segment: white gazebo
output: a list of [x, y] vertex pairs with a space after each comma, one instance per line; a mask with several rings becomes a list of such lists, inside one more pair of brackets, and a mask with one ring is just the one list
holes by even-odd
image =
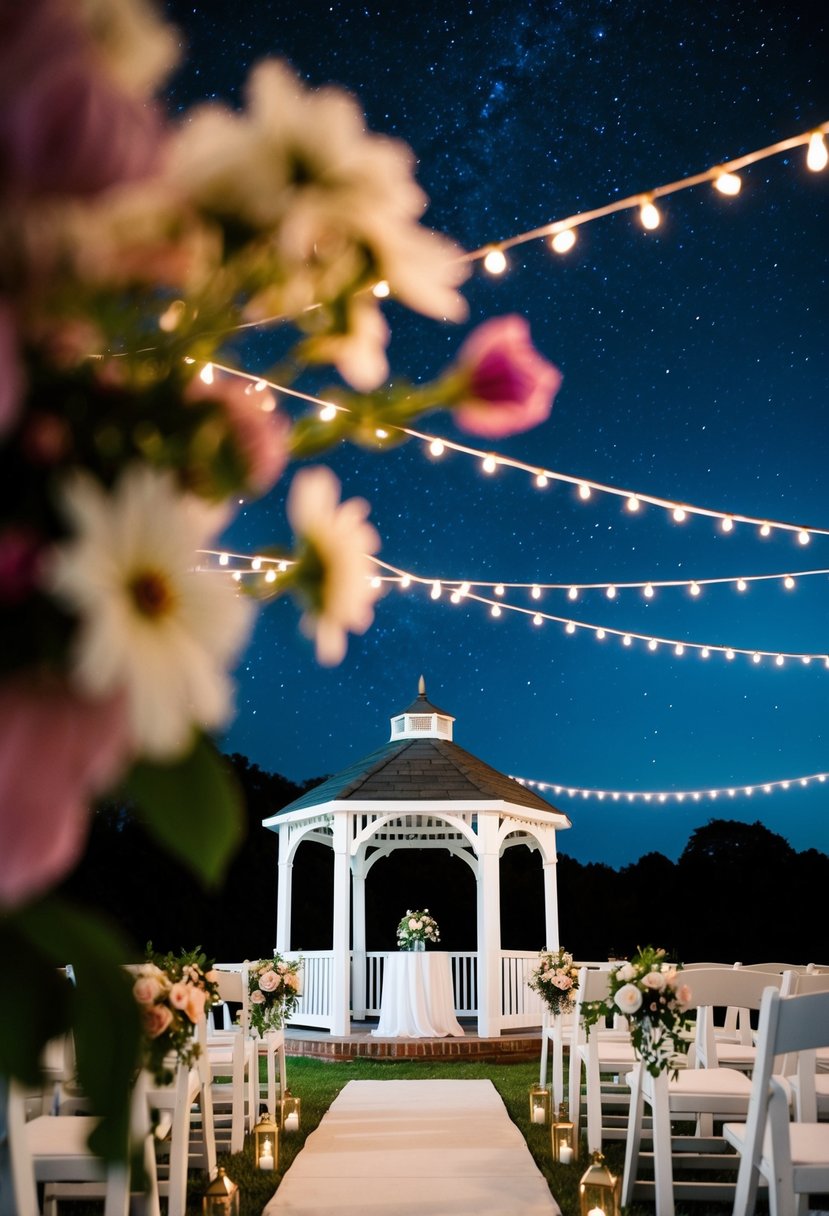
[[360, 1018], [377, 1010], [384, 955], [366, 952], [365, 882], [374, 864], [398, 848], [444, 849], [466, 862], [475, 873], [477, 888], [477, 951], [452, 957], [457, 1013], [476, 1016], [479, 1036], [492, 1038], [507, 1028], [537, 1024], [542, 1020], [535, 996], [526, 987], [527, 970], [538, 957], [535, 951], [501, 951], [499, 859], [507, 848], [522, 844], [541, 851], [545, 902], [545, 940], [548, 948], [558, 947], [556, 830], [571, 827], [569, 819], [528, 787], [492, 768], [453, 742], [453, 716], [429, 703], [421, 676], [417, 698], [410, 707], [392, 718], [389, 742], [299, 798], [262, 822], [279, 836], [278, 889], [276, 950], [290, 954], [292, 869], [298, 845], [309, 840], [334, 849], [333, 950], [305, 952], [304, 992], [294, 1022], [328, 1028], [333, 1035], [348, 1035], [352, 1013]]

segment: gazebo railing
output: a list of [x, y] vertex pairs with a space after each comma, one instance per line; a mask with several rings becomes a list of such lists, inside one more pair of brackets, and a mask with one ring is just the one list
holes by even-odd
[[[501, 985], [502, 1025], [504, 1029], [540, 1025], [543, 1018], [543, 1010], [538, 997], [527, 988], [526, 979], [538, 956], [535, 952], [501, 951]], [[304, 960], [303, 989], [296, 1011], [290, 1020], [292, 1024], [313, 1027], [330, 1028], [333, 999], [333, 951], [304, 951], [301, 956]], [[449, 952], [454, 994], [456, 1017], [473, 1018], [478, 1014], [478, 957], [475, 951]], [[362, 1005], [356, 993], [353, 1006], [369, 1017], [379, 1017], [384, 967], [388, 952], [370, 951], [365, 954], [365, 1001]], [[286, 952], [286, 957], [299, 957], [299, 952]], [[352, 955], [352, 984], [356, 976]]]

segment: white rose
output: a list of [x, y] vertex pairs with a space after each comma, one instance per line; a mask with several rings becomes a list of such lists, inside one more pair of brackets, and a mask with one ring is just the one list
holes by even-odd
[[635, 1013], [641, 1008], [642, 1002], [642, 993], [634, 984], [626, 983], [616, 992], [614, 999], [615, 1003], [622, 1013], [627, 1014]]
[[615, 971], [616, 977], [626, 983], [634, 979], [636, 975], [636, 969], [631, 963], [625, 962], [618, 967]]
[[419, 923], [416, 919], [412, 918], [408, 922], [408, 928], [413, 931], [416, 931], [420, 927]]
[[641, 981], [644, 987], [656, 991], [660, 991], [664, 989], [666, 981], [665, 977], [660, 971], [652, 971], [647, 973], [643, 976]]

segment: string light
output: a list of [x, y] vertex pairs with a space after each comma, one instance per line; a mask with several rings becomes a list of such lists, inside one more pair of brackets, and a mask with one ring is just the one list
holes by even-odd
[[626, 790], [587, 788], [568, 786], [549, 780], [538, 780], [517, 776], [511, 778], [523, 786], [535, 789], [542, 793], [548, 792], [557, 797], [566, 796], [575, 798], [619, 801], [624, 798], [629, 802], [657, 802], [664, 805], [673, 803], [681, 804], [687, 799], [698, 802], [705, 798], [715, 800], [721, 796], [733, 797], [744, 796], [750, 797], [760, 791], [768, 795], [778, 790], [787, 791], [793, 788], [801, 789], [826, 782], [829, 776], [828, 772], [818, 772], [785, 779], [770, 781], [757, 781], [739, 786], [721, 787], [709, 787], [679, 790]]
[[553, 235], [550, 240], [550, 247], [557, 253], [562, 254], [567, 252], [572, 249], [576, 242], [576, 233], [574, 229], [570, 227], [565, 227]]
[[430, 454], [434, 457], [439, 458], [445, 453], [445, 446], [442, 440], [438, 439], [434, 439], [429, 446]]
[[491, 275], [500, 275], [506, 270], [508, 262], [502, 249], [496, 247], [492, 247], [484, 254], [484, 267]]
[[485, 473], [492, 474], [497, 470], [497, 463], [496, 459], [493, 455], [489, 454], [482, 459], [482, 468]]
[[829, 153], [827, 149], [822, 130], [817, 130], [809, 136], [806, 166], [813, 172], [823, 171], [829, 161]]
[[661, 219], [661, 214], [651, 198], [646, 198], [641, 202], [639, 213], [640, 222], [646, 230], [654, 230], [660, 225]]
[[387, 298], [390, 294], [390, 284], [385, 280], [381, 280], [376, 283], [372, 289], [373, 295], [377, 298]]
[[741, 178], [735, 173], [724, 171], [719, 171], [714, 180], [714, 185], [717, 190], [724, 195], [729, 196], [735, 196], [740, 192], [742, 183]]

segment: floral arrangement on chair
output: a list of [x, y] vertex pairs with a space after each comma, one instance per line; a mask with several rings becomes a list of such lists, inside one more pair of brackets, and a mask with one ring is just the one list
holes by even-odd
[[168, 1084], [174, 1079], [168, 1058], [173, 1055], [178, 1063], [192, 1066], [200, 1052], [200, 1045], [195, 1040], [195, 1026], [203, 1021], [218, 996], [218, 988], [213, 976], [212, 967], [198, 947], [179, 956], [154, 954], [150, 944], [147, 949], [147, 960], [136, 972], [132, 992], [140, 1010], [142, 1030], [142, 1062], [159, 1086]]
[[627, 1018], [634, 1049], [649, 1073], [656, 1077], [668, 1067], [675, 1075], [677, 1058], [686, 1054], [690, 1044], [686, 1034], [692, 1023], [684, 1009], [691, 997], [690, 988], [680, 981], [681, 965], [665, 961], [665, 950], [649, 946], [638, 950], [631, 960], [620, 963], [610, 972], [608, 996], [603, 1001], [587, 1003], [583, 1008], [583, 1022], [588, 1027], [603, 1019], [621, 1015]]
[[437, 923], [429, 913], [428, 908], [421, 911], [408, 910], [401, 919], [397, 927], [396, 933], [398, 948], [403, 951], [409, 951], [420, 947], [415, 947], [416, 942], [424, 943], [428, 941], [436, 944], [440, 939], [440, 933]]
[[301, 991], [300, 972], [303, 960], [287, 960], [276, 954], [272, 959], [261, 960], [249, 964], [248, 975], [249, 1016], [250, 1025], [262, 1038], [269, 1031], [283, 1028], [286, 1019], [296, 1008]]
[[531, 972], [527, 982], [529, 987], [541, 997], [553, 1015], [557, 1015], [567, 1012], [575, 1002], [578, 985], [579, 969], [574, 963], [572, 954], [561, 948], [554, 952], [542, 952], [539, 957], [539, 963]]
[[[242, 832], [238, 794], [210, 736], [233, 717], [233, 669], [252, 629], [255, 600], [291, 595], [320, 664], [340, 663], [350, 634], [363, 634], [373, 621], [379, 539], [362, 498], [341, 502], [340, 483], [328, 467], [299, 468], [286, 486], [288, 466], [347, 442], [380, 452], [407, 440], [402, 428], [434, 409], [449, 409], [466, 433], [496, 438], [528, 429], [547, 419], [562, 376], [532, 345], [528, 323], [518, 315], [490, 318], [466, 336], [450, 366], [429, 382], [389, 381], [386, 297], [439, 323], [465, 321], [469, 310], [459, 288], [471, 269], [460, 247], [420, 223], [428, 200], [414, 179], [415, 157], [402, 142], [370, 132], [357, 101], [339, 88], [310, 89], [285, 62], [267, 58], [252, 68], [240, 109], [213, 101], [169, 119], [160, 98], [178, 61], [181, 38], [152, 0], [31, 0], [0, 6], [0, 633], [0, 949], [4, 957], [36, 954], [28, 980], [33, 999], [55, 1010], [56, 1021], [33, 1034], [11, 1028], [12, 1051], [0, 1049], [0, 1073], [30, 1078], [48, 1038], [75, 1025], [80, 1062], [105, 1057], [109, 1064], [80, 1078], [95, 1091], [100, 1152], [118, 1154], [131, 1077], [125, 1038], [137, 1041], [139, 1019], [118, 969], [130, 946], [92, 912], [77, 915], [55, 891], [84, 852], [95, 798], [114, 791], [166, 851], [212, 885], [222, 878]], [[221, 540], [240, 503], [274, 491], [289, 539], [263, 544], [234, 571]], [[111, 1016], [90, 1027], [52, 999], [53, 970], [71, 956], [99, 993], [106, 972]], [[293, 379], [325, 366], [341, 381], [303, 414], [289, 415]], [[251, 326], [276, 332], [265, 366], [246, 368]]]

